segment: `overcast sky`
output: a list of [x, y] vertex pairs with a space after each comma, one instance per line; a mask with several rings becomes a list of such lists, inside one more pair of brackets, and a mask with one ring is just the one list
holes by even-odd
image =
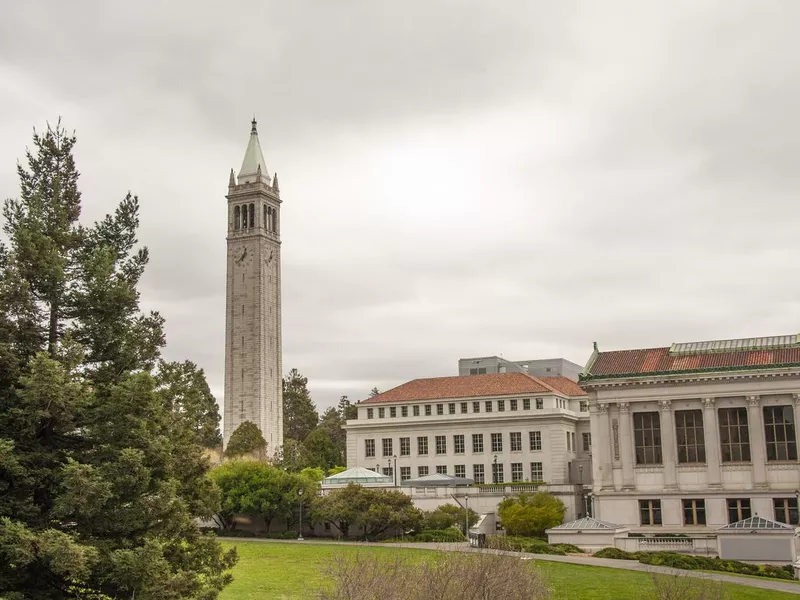
[[87, 222], [110, 211], [129, 189], [139, 195], [142, 207], [141, 242], [151, 249], [151, 263], [141, 285], [143, 305], [166, 316], [167, 358], [198, 362], [220, 401], [223, 387], [226, 194], [229, 170], [240, 166], [255, 112], [269, 171], [279, 173], [282, 197], [284, 367], [306, 374], [318, 406], [334, 404], [342, 393], [361, 400], [373, 386], [385, 389], [413, 378], [456, 374], [458, 357], [501, 354], [511, 360], [561, 356], [584, 365], [596, 340], [602, 350], [667, 345], [673, 342], [800, 332], [800, 167], [800, 2], [783, 1], [471, 2], [460, 0], [227, 2], [5, 2], [0, 25], [0, 198], [18, 195], [15, 164], [30, 141], [31, 131], [59, 118], [78, 135], [77, 157]]

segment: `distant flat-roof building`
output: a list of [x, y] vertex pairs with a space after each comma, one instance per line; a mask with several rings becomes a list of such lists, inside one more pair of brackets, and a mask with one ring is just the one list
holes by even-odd
[[601, 352], [596, 346], [579, 384], [589, 395], [593, 464], [594, 517], [642, 532], [677, 531], [703, 533], [756, 515], [797, 526], [800, 473], [798, 458], [797, 422], [800, 418], [800, 335], [673, 344], [667, 347]]
[[561, 376], [577, 382], [583, 367], [562, 358], [528, 360], [520, 361], [510, 361], [498, 356], [489, 356], [485, 357], [461, 358], [458, 362], [459, 376], [516, 372], [526, 373], [539, 377], [548, 377]]

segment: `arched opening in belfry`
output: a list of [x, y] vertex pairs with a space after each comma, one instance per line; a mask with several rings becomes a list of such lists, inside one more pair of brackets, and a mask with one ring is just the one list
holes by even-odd
[[234, 229], [237, 230], [240, 228], [240, 208], [241, 207], [237, 206], [234, 209]]
[[250, 204], [249, 205], [249, 220], [250, 226], [251, 228], [255, 227], [255, 211], [254, 204], [252, 203]]
[[271, 229], [274, 233], [278, 233], [277, 224], [277, 210], [273, 208], [272, 213], [272, 229]]
[[267, 228], [268, 227], [267, 220], [267, 215], [268, 207], [265, 203], [263, 206], [263, 216], [262, 220], [263, 224], [263, 228]]
[[241, 209], [242, 219], [242, 229], [247, 229], [248, 225], [247, 205], [242, 205]]

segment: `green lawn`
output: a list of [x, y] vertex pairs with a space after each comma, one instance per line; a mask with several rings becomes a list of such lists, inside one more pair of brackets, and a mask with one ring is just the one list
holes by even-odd
[[[326, 564], [335, 553], [364, 551], [364, 547], [352, 547], [327, 544], [236, 541], [223, 543], [224, 547], [237, 546], [240, 559], [234, 571], [234, 582], [222, 593], [221, 600], [259, 600], [312, 599], [323, 583]], [[649, 574], [598, 567], [590, 567], [543, 561], [537, 562], [555, 590], [554, 599], [585, 600], [638, 600], [650, 586]], [[797, 595], [731, 584], [727, 586], [729, 600], [799, 600]], [[430, 551], [375, 546], [367, 548], [369, 552], [388, 555], [398, 552], [408, 553], [422, 557]]]

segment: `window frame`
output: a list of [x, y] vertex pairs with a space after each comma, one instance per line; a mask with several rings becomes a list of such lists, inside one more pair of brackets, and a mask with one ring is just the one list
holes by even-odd
[[473, 464], [473, 479], [476, 484], [485, 484], [485, 464]]
[[523, 463], [519, 462], [511, 463], [510, 473], [511, 471], [511, 482], [516, 483], [524, 481]]
[[510, 439], [509, 446], [511, 452], [522, 452], [522, 441], [521, 432], [510, 432]]
[[540, 430], [529, 431], [529, 450], [538, 452], [542, 450], [542, 436]]
[[496, 453], [503, 452], [503, 437], [502, 432], [498, 433], [490, 433], [490, 437], [491, 443], [492, 453]]
[[429, 448], [428, 440], [428, 436], [417, 436], [417, 448], [418, 446], [417, 455], [420, 456], [428, 456]]
[[410, 437], [399, 437], [399, 456], [411, 456], [410, 447], [411, 447], [410, 442]]
[[588, 453], [592, 451], [591, 432], [582, 432], [582, 442], [583, 452]]
[[[720, 447], [720, 462], [725, 463], [750, 463], [752, 458], [749, 432], [750, 428], [748, 411], [746, 407], [726, 407], [718, 409], [717, 418], [717, 423]], [[735, 414], [736, 418], [732, 419]]]
[[800, 514], [798, 497], [773, 497], [773, 509], [774, 521], [796, 526], [800, 525]]
[[[543, 472], [543, 462], [538, 461], [534, 461], [530, 463], [531, 475], [531, 482], [537, 482], [544, 481]], [[538, 477], [536, 476], [538, 472]]]
[[[750, 498], [726, 498], [726, 511], [728, 519], [728, 524], [734, 523], [752, 517], [752, 503]], [[732, 511], [735, 511], [735, 516], [739, 518], [732, 519]]]
[[[363, 440], [365, 441], [364, 450], [364, 454], [365, 458], [372, 458], [376, 457], [376, 446], [374, 438], [367, 438]], [[371, 453], [369, 452], [371, 447]]]
[[704, 421], [702, 409], [688, 409], [686, 410], [674, 410], [674, 417], [677, 454], [677, 464], [706, 464], [706, 454], [704, 430]]
[[[393, 438], [382, 438], [382, 457], [389, 457], [393, 456]], [[387, 450], [388, 447], [388, 452]]]
[[[796, 431], [794, 419], [794, 411], [792, 405], [771, 405], [762, 407], [762, 414], [765, 432], [765, 443], [766, 461], [771, 462], [797, 462], [797, 452]], [[775, 417], [782, 416], [783, 420], [779, 422]], [[779, 410], [781, 414], [777, 416]]]
[[484, 443], [484, 433], [479, 433], [477, 434], [472, 434], [472, 449], [473, 454], [482, 454], [485, 448]]
[[[642, 526], [663, 526], [663, 516], [661, 503], [661, 499], [638, 499], [640, 524]], [[646, 523], [645, 521], [645, 515], [649, 516]]]
[[[705, 499], [682, 499], [681, 503], [683, 523], [684, 526], [707, 526], [707, 521]], [[691, 519], [687, 519], [687, 516], [691, 516]]]
[[453, 434], [453, 440], [454, 454], [460, 455], [465, 454], [465, 434]]
[[435, 435], [435, 452], [437, 456], [446, 455], [447, 453], [447, 435]]
[[661, 421], [659, 411], [641, 411], [632, 413], [635, 456], [635, 465], [640, 466], [663, 466], [663, 442], [661, 438]]

